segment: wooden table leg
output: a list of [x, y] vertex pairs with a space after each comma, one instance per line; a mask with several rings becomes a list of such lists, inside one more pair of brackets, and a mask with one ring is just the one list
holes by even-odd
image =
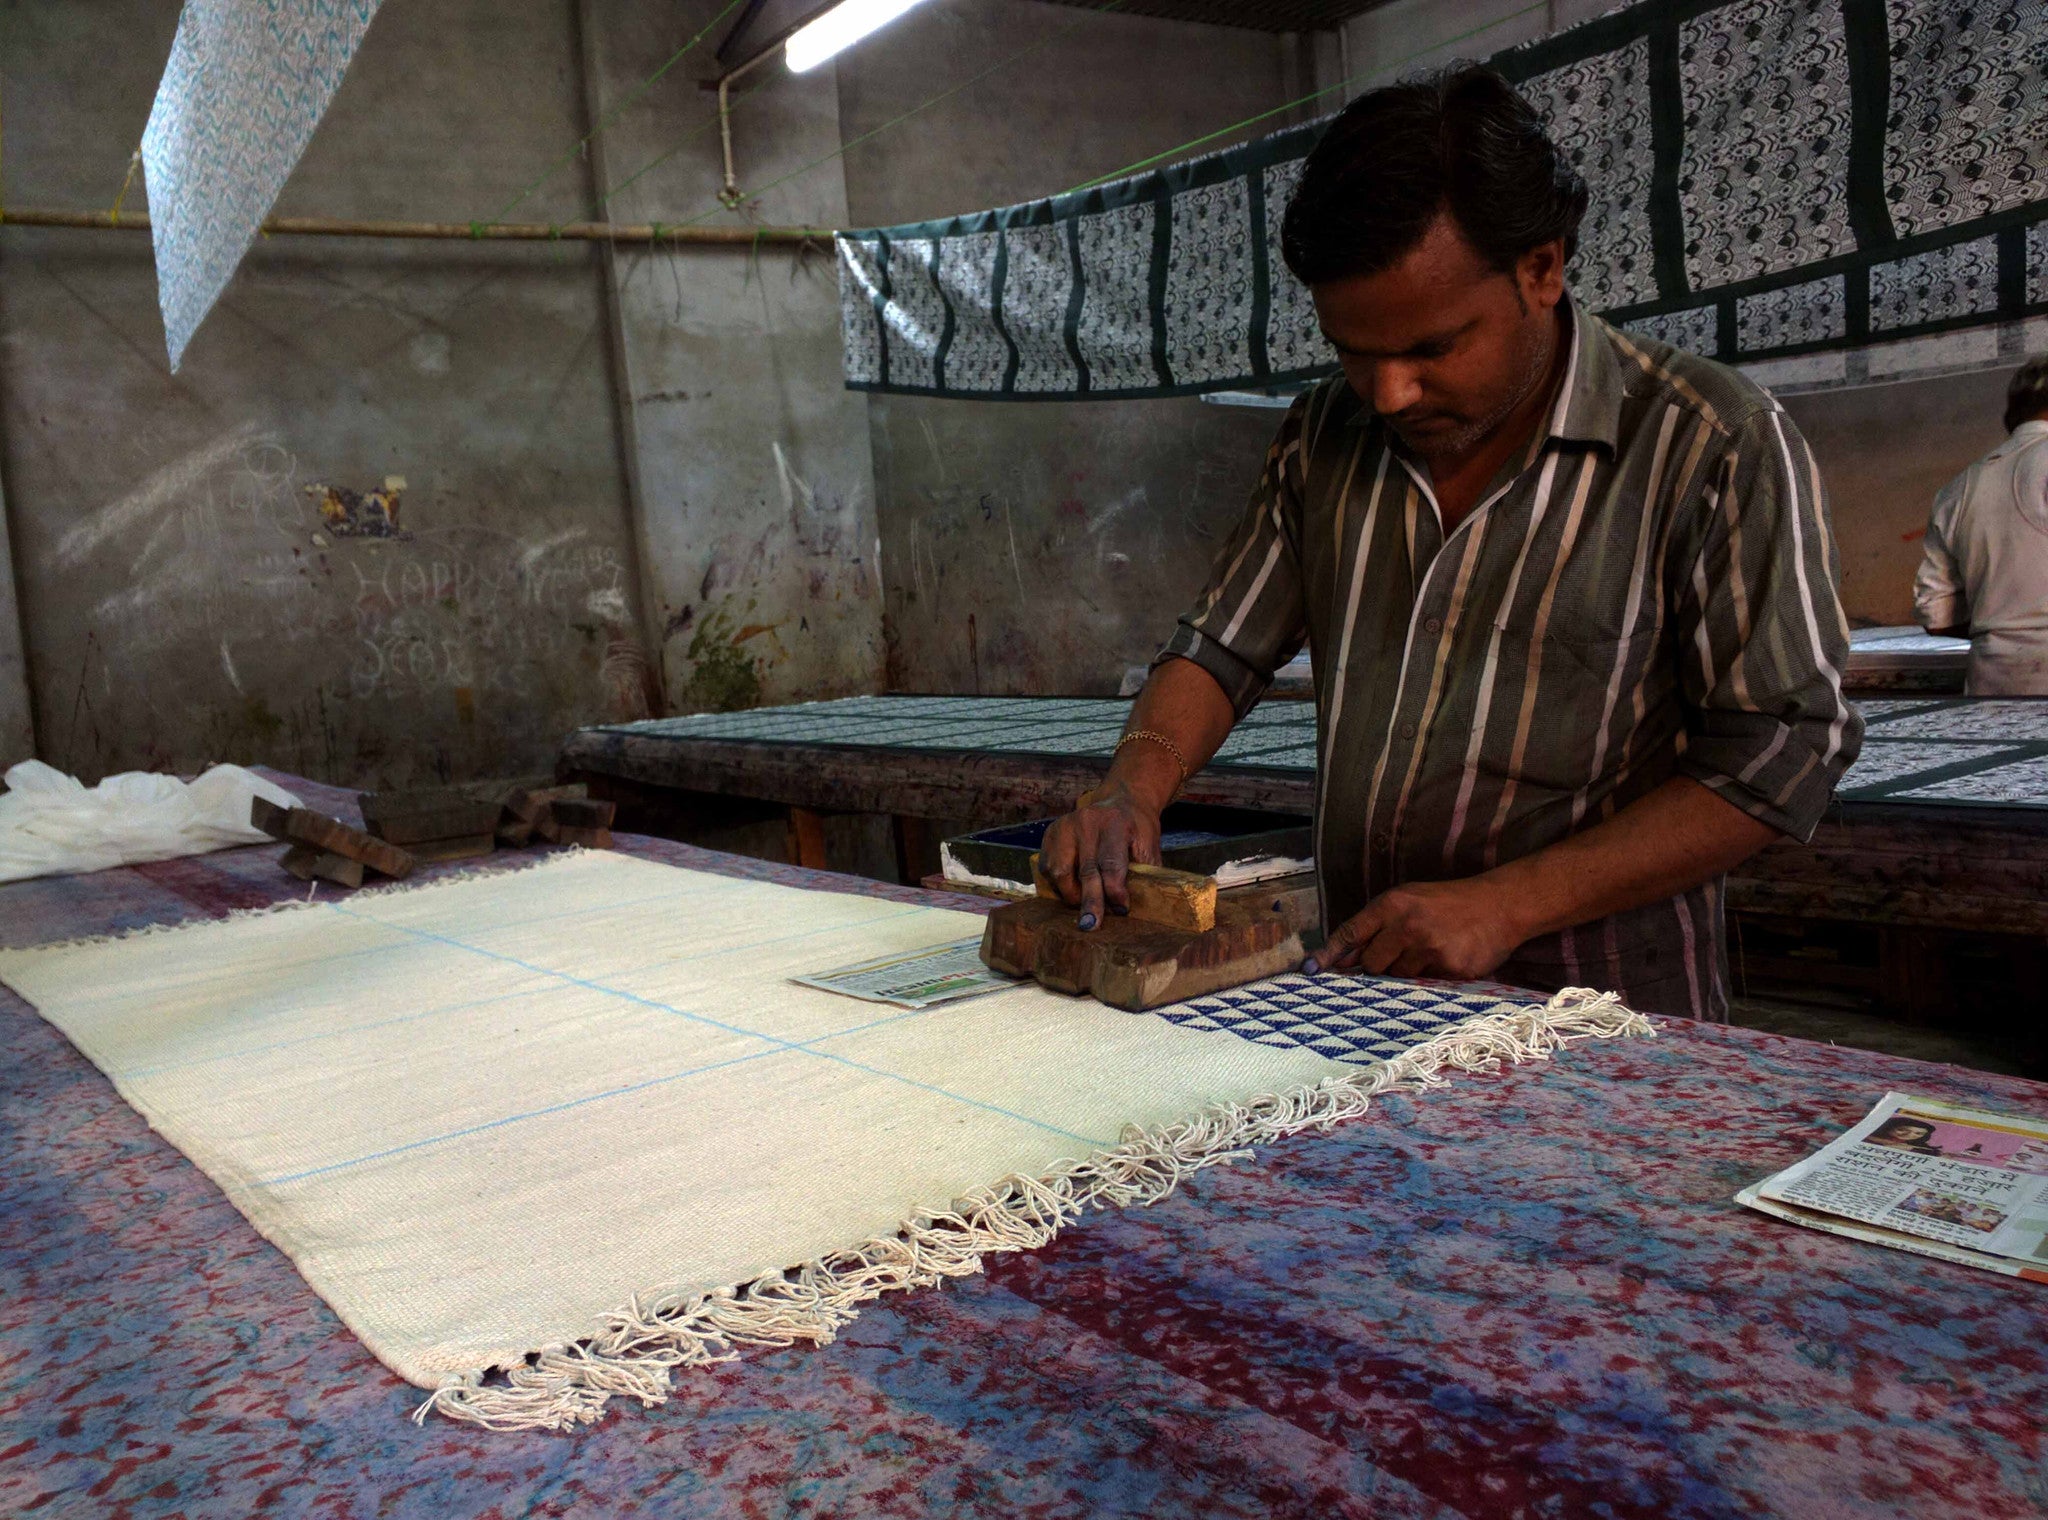
[[925, 819], [910, 814], [896, 814], [893, 819], [895, 848], [899, 883], [908, 886], [919, 885], [927, 873], [926, 864], [929, 848], [929, 827]]
[[788, 810], [788, 853], [790, 863], [812, 869], [827, 869], [822, 815], [814, 810], [792, 806]]

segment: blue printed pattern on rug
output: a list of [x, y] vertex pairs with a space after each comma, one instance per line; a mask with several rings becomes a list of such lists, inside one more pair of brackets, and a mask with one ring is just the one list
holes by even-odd
[[1392, 1059], [1462, 1020], [1540, 1003], [1537, 996], [1450, 986], [1428, 986], [1390, 978], [1328, 974], [1313, 977], [1291, 973], [1152, 1011], [1175, 1023], [1194, 1028], [1224, 1030], [1263, 1045], [1305, 1047], [1333, 1059], [1362, 1065]]

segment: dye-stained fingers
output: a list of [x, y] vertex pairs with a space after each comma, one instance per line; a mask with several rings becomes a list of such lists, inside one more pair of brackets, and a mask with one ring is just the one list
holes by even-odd
[[1076, 871], [1079, 855], [1077, 814], [1069, 814], [1053, 821], [1042, 840], [1039, 853], [1040, 869], [1063, 901], [1071, 906], [1079, 903], [1080, 891]]
[[1324, 946], [1305, 960], [1302, 969], [1310, 975], [1320, 971], [1352, 970], [1359, 965], [1362, 950], [1373, 942], [1382, 929], [1380, 906], [1382, 899], [1369, 904], [1364, 910], [1338, 925], [1330, 934]]

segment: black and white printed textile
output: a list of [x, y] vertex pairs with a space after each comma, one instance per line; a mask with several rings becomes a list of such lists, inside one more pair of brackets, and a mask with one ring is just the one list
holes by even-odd
[[[2041, 0], [1648, 0], [1487, 60], [1521, 85], [1592, 190], [1571, 279], [1582, 304], [1627, 327], [1727, 361], [1790, 356], [2048, 312], [2048, 4]], [[1320, 121], [1227, 152], [1068, 195], [936, 222], [844, 233], [838, 238], [847, 385], [856, 389], [1015, 400], [1174, 395], [1313, 379], [1335, 367], [1307, 297], [1279, 259], [1278, 223]]]

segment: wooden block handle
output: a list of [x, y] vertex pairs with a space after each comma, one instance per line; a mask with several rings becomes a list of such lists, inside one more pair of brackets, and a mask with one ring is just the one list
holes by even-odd
[[[1218, 890], [1214, 877], [1132, 862], [1128, 868], [1127, 886], [1132, 918], [1191, 932], [1207, 932], [1215, 927]], [[1037, 897], [1055, 899], [1059, 896], [1044, 872], [1039, 855], [1032, 854], [1032, 870]]]

